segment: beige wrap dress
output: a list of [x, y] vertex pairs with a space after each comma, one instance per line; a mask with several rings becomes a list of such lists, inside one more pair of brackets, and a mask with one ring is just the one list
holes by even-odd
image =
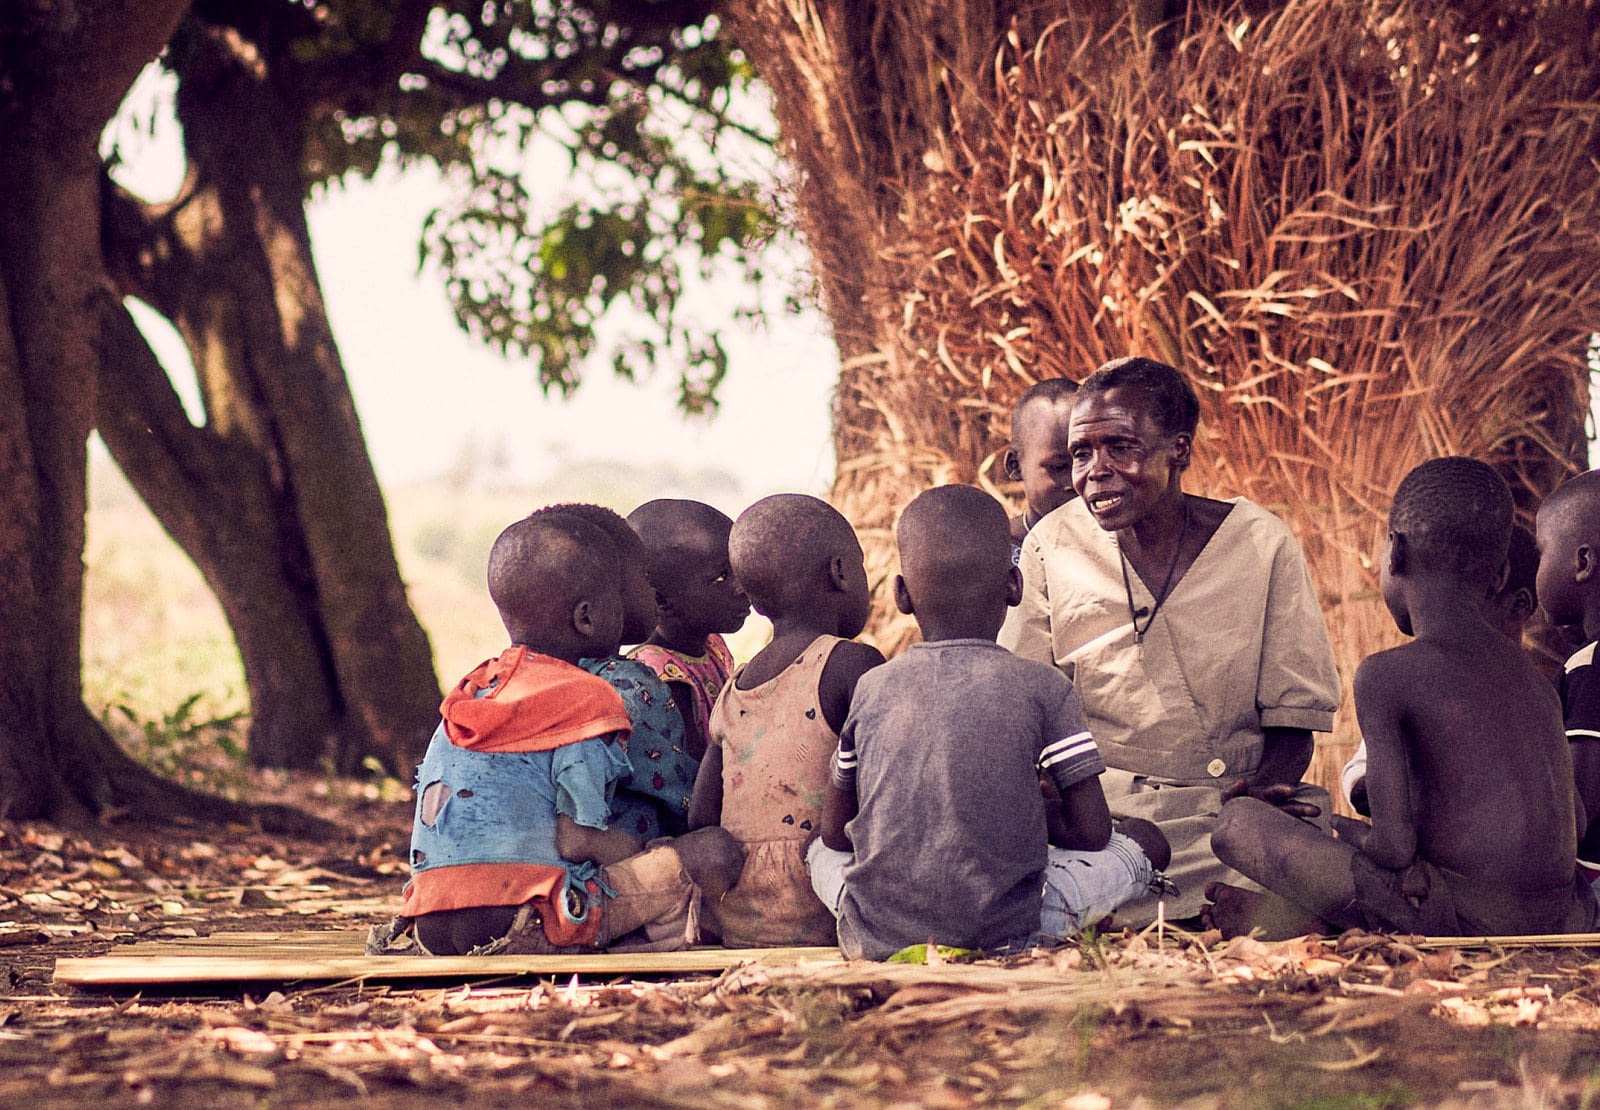
[[[1073, 682], [1109, 770], [1101, 779], [1113, 813], [1156, 821], [1171, 842], [1174, 857], [1166, 872], [1180, 893], [1166, 896], [1166, 917], [1185, 918], [1200, 912], [1207, 883], [1219, 880], [1254, 886], [1216, 860], [1209, 845], [1224, 788], [1260, 767], [1264, 726], [1330, 732], [1341, 689], [1324, 620], [1299, 544], [1280, 519], [1243, 498], [1235, 498], [1221, 525], [1160, 606], [1130, 566], [1126, 583], [1115, 535], [1099, 527], [1080, 500], [1069, 502], [1044, 518], [1027, 536], [1020, 558], [1025, 593], [1000, 633], [1000, 643], [1023, 657], [1053, 663]], [[1125, 906], [1118, 919], [1136, 925], [1155, 919], [1158, 901], [1152, 896]], [[1128, 590], [1134, 610], [1155, 611], [1141, 642], [1132, 625]], [[1332, 803], [1320, 788], [1305, 786], [1302, 792], [1329, 817]]]

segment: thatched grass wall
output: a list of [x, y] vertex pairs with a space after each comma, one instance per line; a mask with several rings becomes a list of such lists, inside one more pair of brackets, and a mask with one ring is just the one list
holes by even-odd
[[[1600, 323], [1600, 218], [1592, 12], [1531, 8], [1474, 25], [1471, 12], [1361, 0], [1298, 0], [1251, 19], [1236, 8], [1191, 14], [1184, 26], [1149, 35], [1134, 11], [1041, 24], [1030, 13], [947, 5], [904, 1], [836, 11], [825, 3], [768, 5], [762, 26], [740, 25], [761, 68], [780, 43], [789, 73], [805, 73], [803, 102], [773, 76], [781, 121], [803, 171], [798, 202], [847, 362], [837, 405], [840, 507], [862, 527], [879, 575], [892, 573], [887, 526], [916, 491], [944, 480], [992, 482], [1013, 399], [1038, 378], [1083, 374], [1119, 354], [1149, 353], [1187, 369], [1205, 405], [1192, 491], [1250, 497], [1286, 517], [1307, 550], [1347, 682], [1360, 658], [1397, 638], [1376, 596], [1373, 560], [1391, 492], [1407, 469], [1435, 454], [1463, 453], [1497, 461], [1530, 506], [1583, 458], [1588, 336]], [[804, 43], [784, 31], [797, 13], [806, 13]], [[832, 134], [831, 147], [806, 154], [809, 135]], [[892, 643], [906, 630], [885, 620], [878, 636]], [[1343, 714], [1340, 739], [1354, 736], [1353, 715]], [[982, 52], [968, 41], [996, 26]]]

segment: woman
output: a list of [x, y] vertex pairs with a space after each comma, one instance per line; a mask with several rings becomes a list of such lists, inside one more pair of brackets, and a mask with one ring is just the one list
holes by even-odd
[[[1300, 782], [1313, 754], [1313, 731], [1330, 731], [1341, 692], [1327, 633], [1300, 547], [1281, 520], [1243, 498], [1219, 501], [1183, 493], [1181, 479], [1190, 461], [1199, 402], [1182, 373], [1153, 359], [1129, 358], [1107, 363], [1082, 383], [1073, 410], [1068, 443], [1077, 498], [1051, 513], [1029, 534], [1021, 556], [1025, 592], [999, 639], [1019, 655], [1054, 663], [1073, 681], [1108, 767], [1103, 783], [1114, 814], [1153, 819], [1173, 846], [1168, 874], [1180, 893], [1167, 896], [1166, 917], [1183, 920], [1199, 913], [1210, 881], [1244, 882], [1216, 860], [1209, 836], [1224, 797], [1248, 792], [1299, 816], [1329, 815], [1327, 793]], [[1125, 907], [1122, 916], [1134, 923], [1155, 919], [1154, 897]]]

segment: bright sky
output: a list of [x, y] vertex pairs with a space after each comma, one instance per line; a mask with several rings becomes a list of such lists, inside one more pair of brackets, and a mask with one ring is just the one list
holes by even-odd
[[[325, 299], [380, 482], [389, 487], [441, 474], [468, 449], [503, 450], [511, 461], [511, 477], [537, 482], [566, 462], [671, 463], [691, 472], [708, 466], [727, 470], [741, 485], [737, 503], [718, 506], [731, 513], [771, 491], [826, 492], [834, 472], [828, 413], [839, 357], [818, 310], [773, 319], [763, 331], [727, 318], [735, 297], [707, 290], [688, 308], [702, 325], [723, 329], [730, 369], [720, 391], [723, 407], [714, 418], [686, 418], [676, 407], [676, 378], [670, 367], [638, 385], [618, 380], [599, 358], [570, 401], [542, 395], [530, 360], [504, 358], [457, 327], [437, 273], [417, 271], [419, 234], [427, 213], [447, 196], [445, 184], [431, 170], [415, 170], [327, 190], [308, 207], [314, 248]], [[175, 123], [158, 117], [152, 137], [121, 131], [125, 163], [118, 180], [151, 200], [172, 196], [182, 175], [181, 147]], [[193, 397], [192, 375], [180, 341], [148, 310], [139, 318], [179, 387]], [[129, 97], [147, 105], [171, 86], [152, 66]], [[565, 161], [553, 160], [551, 180], [564, 183]], [[665, 484], [658, 496], [678, 493]]]
[[[637, 385], [617, 380], [605, 364], [591, 367], [571, 400], [546, 399], [537, 388], [535, 367], [526, 360], [503, 358], [457, 328], [436, 274], [416, 274], [417, 238], [423, 219], [444, 193], [436, 176], [416, 171], [403, 178], [347, 186], [313, 202], [310, 213], [316, 257], [334, 326], [372, 453], [385, 483], [437, 475], [460, 455], [464, 440], [504, 441], [519, 473], [541, 478], [560, 457], [644, 464], [665, 458], [689, 467], [722, 466], [740, 480], [750, 498], [781, 490], [823, 493], [832, 478], [829, 402], [838, 356], [819, 312], [775, 319], [764, 333], [728, 321], [729, 374], [722, 387], [722, 410], [711, 419], [686, 417], [675, 408], [676, 380], [669, 370]], [[717, 305], [700, 305], [698, 315], [715, 324]]]

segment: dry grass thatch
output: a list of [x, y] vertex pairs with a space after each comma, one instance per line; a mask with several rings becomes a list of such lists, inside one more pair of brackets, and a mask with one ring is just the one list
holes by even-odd
[[[1014, 398], [1036, 379], [1084, 373], [1122, 353], [1147, 353], [1186, 368], [1203, 396], [1203, 427], [1190, 489], [1218, 495], [1243, 494], [1285, 516], [1302, 540], [1323, 597], [1343, 671], [1396, 636], [1376, 597], [1373, 555], [1391, 492], [1407, 469], [1435, 454], [1462, 453], [1499, 462], [1529, 505], [1583, 457], [1588, 338], [1600, 316], [1600, 185], [1590, 30], [1536, 5], [1479, 34], [1458, 10], [1373, 0], [1296, 0], [1254, 20], [1232, 6], [1162, 35], [1140, 34], [1133, 15], [1032, 25], [1019, 14], [983, 68], [962, 67], [972, 50], [911, 76], [939, 94], [865, 102], [862, 58], [853, 71], [790, 44], [789, 68], [853, 81], [853, 100], [833, 104], [836, 147], [914, 137], [918, 148], [853, 153], [838, 165], [901, 174], [891, 188], [857, 180], [857, 198], [877, 205], [873, 261], [842, 271], [865, 253], [858, 237], [847, 254], [816, 241], [830, 231], [826, 190], [801, 185], [801, 210], [833, 302], [856, 297], [877, 322], [870, 343], [841, 334], [848, 360], [839, 402], [840, 504], [861, 525], [878, 578], [892, 573], [888, 528], [898, 507], [929, 483], [991, 480]], [[876, 6], [875, 35], [930, 34], [932, 5], [905, 0]], [[927, 50], [982, 23], [965, 4]], [[809, 26], [815, 41], [834, 26], [820, 3]], [[906, 629], [885, 624], [880, 637], [892, 645]], [[915, 53], [902, 45], [872, 72]], [[809, 121], [830, 119], [812, 96]]]

